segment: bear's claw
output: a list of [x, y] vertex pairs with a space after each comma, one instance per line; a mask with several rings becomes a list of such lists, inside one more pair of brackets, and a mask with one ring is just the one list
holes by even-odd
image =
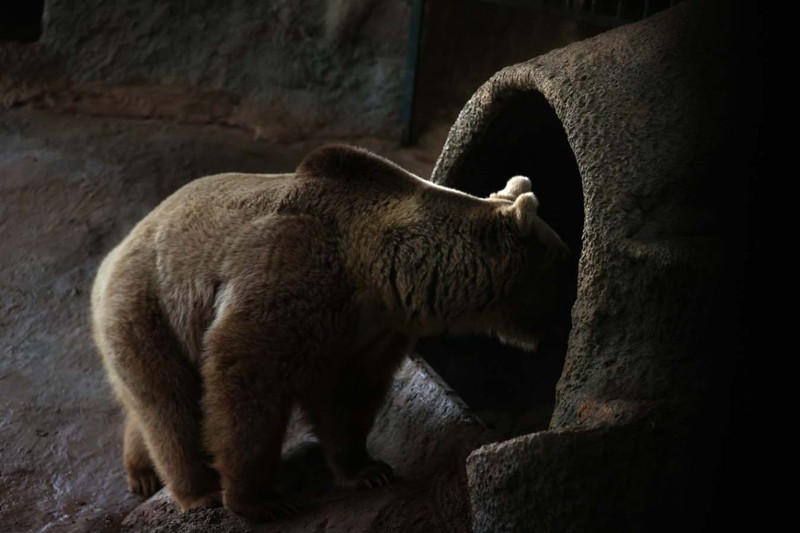
[[129, 488], [132, 493], [147, 498], [158, 492], [162, 485], [161, 481], [157, 475], [153, 470], [145, 470], [134, 474], [129, 474], [127, 479]]

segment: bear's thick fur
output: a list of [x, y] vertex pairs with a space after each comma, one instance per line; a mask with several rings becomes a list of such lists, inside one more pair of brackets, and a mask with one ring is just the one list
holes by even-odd
[[365, 440], [396, 367], [418, 337], [442, 333], [489, 333], [525, 349], [536, 345], [539, 322], [554, 298], [554, 280], [569, 251], [553, 230], [536, 215], [537, 203], [526, 177], [513, 177], [506, 188], [487, 200], [432, 184], [365, 150], [335, 144], [313, 151], [291, 175], [224, 174], [198, 179], [174, 193], [142, 220], [100, 266], [92, 293], [94, 336], [114, 389], [127, 414], [124, 460], [131, 489], [138, 494], [151, 495], [163, 480], [183, 510], [216, 504], [221, 498], [232, 511], [257, 521], [292, 512], [271, 490], [290, 407], [298, 402], [312, 424], [339, 485], [355, 487], [389, 483], [392, 468], [367, 456]]

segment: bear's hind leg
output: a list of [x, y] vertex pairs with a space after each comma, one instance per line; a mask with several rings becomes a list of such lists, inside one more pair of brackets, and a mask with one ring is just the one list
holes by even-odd
[[[162, 318], [158, 304], [146, 296], [135, 295], [122, 301], [125, 305], [107, 314], [98, 326], [104, 359], [118, 397], [126, 408], [131, 425], [126, 428], [126, 467], [147, 467], [148, 455], [156, 471], [180, 507], [184, 510], [218, 504], [219, 481], [217, 474], [209, 465], [210, 460], [202, 445], [200, 401], [202, 388], [198, 369], [184, 354], [172, 331]], [[145, 488], [140, 487], [144, 493], [151, 491], [152, 477]]]
[[126, 471], [128, 485], [132, 493], [148, 498], [159, 490], [162, 484], [156, 472], [155, 467], [147, 449], [142, 433], [130, 413], [126, 419], [124, 439], [124, 464]]
[[[200, 402], [200, 378], [184, 365], [173, 359], [164, 364], [156, 371], [148, 371], [146, 376], [137, 376], [130, 368], [126, 373], [125, 385], [121, 395], [126, 399], [125, 404], [136, 413], [131, 415], [136, 421], [136, 426], [159, 476], [164, 482], [179, 506], [183, 510], [219, 505], [219, 482], [217, 473], [209, 466], [210, 459], [202, 448]], [[134, 447], [131, 452], [141, 451]], [[138, 436], [134, 432], [132, 440]]]
[[264, 353], [265, 344], [257, 341], [257, 334], [247, 334], [244, 327], [228, 326], [223, 321], [210, 329], [204, 358], [203, 375], [206, 389], [204, 397], [205, 435], [207, 446], [214, 457], [214, 465], [220, 476], [224, 503], [227, 508], [253, 522], [260, 522], [278, 519], [296, 514], [297, 510], [274, 491], [274, 482], [280, 462], [281, 449], [291, 408], [291, 398], [275, 367], [269, 363], [281, 360]]

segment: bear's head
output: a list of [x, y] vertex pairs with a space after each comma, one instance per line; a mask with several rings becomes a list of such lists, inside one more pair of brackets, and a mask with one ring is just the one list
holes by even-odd
[[570, 251], [558, 235], [538, 214], [539, 201], [532, 191], [530, 179], [522, 176], [513, 176], [503, 190], [489, 196], [489, 200], [498, 204], [490, 214], [486, 223], [497, 228], [488, 238], [495, 242], [483, 242], [484, 247], [494, 256], [498, 278], [496, 284], [503, 291], [498, 296], [494, 314], [489, 321], [491, 329], [501, 342], [526, 350], [536, 350], [541, 336], [546, 335], [550, 329], [548, 324], [565, 289], [565, 280], [571, 271], [569, 264]]
[[563, 281], [570, 272], [569, 250], [556, 233], [538, 214], [538, 202], [527, 177], [514, 176], [503, 190], [484, 199], [419, 180], [421, 185], [416, 194], [398, 202], [391, 216], [384, 214], [382, 219], [386, 229], [379, 241], [381, 251], [369, 257], [382, 257], [372, 265], [387, 279], [385, 298], [389, 307], [398, 310], [410, 332], [418, 336], [487, 333], [498, 337], [500, 341], [527, 350], [536, 350], [540, 336], [546, 336], [550, 328], [547, 322], [556, 304], [564, 300]]
[[484, 199], [423, 180], [389, 161], [362, 149], [334, 144], [317, 150], [305, 158], [297, 172], [304, 180], [316, 211], [329, 208], [344, 229], [344, 256], [355, 285], [361, 288], [358, 301], [370, 301], [369, 309], [386, 309], [398, 327], [417, 337], [442, 334], [491, 333], [505, 343], [535, 351], [540, 336], [548, 332], [547, 320], [556, 304], [564, 300], [563, 279], [571, 274], [570, 251], [553, 229], [538, 214], [538, 202], [528, 178], [514, 175], [503, 189]]

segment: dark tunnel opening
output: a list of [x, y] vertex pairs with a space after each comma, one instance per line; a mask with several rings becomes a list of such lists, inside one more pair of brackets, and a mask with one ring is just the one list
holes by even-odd
[[559, 302], [553, 313], [551, 325], [536, 354], [525, 352], [503, 345], [490, 337], [439, 337], [420, 340], [416, 350], [428, 363], [461, 397], [475, 414], [502, 436], [506, 438], [547, 428], [554, 408], [556, 385], [562, 372], [571, 326], [571, 309], [576, 297], [578, 262], [581, 254], [584, 217], [582, 183], [576, 160], [561, 122], [542, 94], [535, 91], [517, 91], [498, 99], [495, 113], [487, 123], [479, 141], [468, 149], [451, 171], [449, 186], [482, 197], [502, 189], [510, 176], [521, 175], [529, 177], [540, 203], [539, 214], [561, 237], [573, 252], [569, 268], [563, 272]]
[[0, 7], [0, 43], [5, 42], [31, 43], [36, 42], [42, 35], [42, 20], [44, 8], [44, 0], [31, 0], [24, 2], [9, 2]]

